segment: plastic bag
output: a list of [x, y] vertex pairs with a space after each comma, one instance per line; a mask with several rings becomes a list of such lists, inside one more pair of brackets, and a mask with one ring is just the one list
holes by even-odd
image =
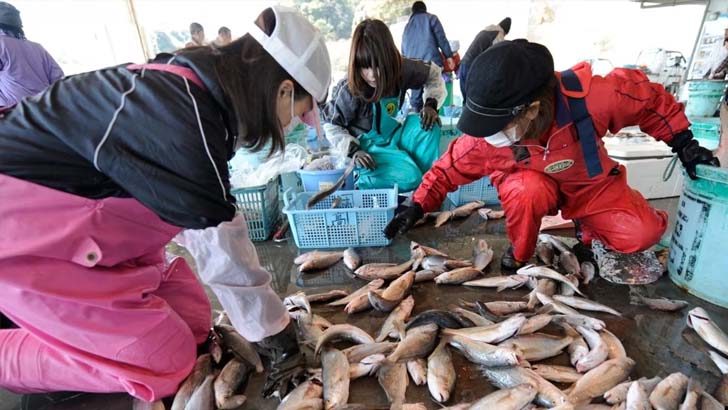
[[251, 153], [241, 149], [231, 161], [231, 176], [230, 180], [232, 188], [237, 188], [250, 187], [262, 185], [281, 174], [298, 170], [305, 164], [307, 156], [306, 149], [300, 145], [296, 144], [287, 144], [284, 152], [278, 153], [271, 157], [266, 159], [265, 157], [267, 150], [263, 149], [260, 153]]

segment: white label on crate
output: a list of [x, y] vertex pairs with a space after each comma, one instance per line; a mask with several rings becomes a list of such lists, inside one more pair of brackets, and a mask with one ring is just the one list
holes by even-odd
[[328, 189], [334, 186], [334, 183], [330, 182], [319, 182], [319, 191]]
[[558, 173], [566, 170], [572, 167], [575, 161], [567, 158], [566, 160], [562, 160], [552, 163], [548, 165], [544, 168], [544, 172], [549, 173]]

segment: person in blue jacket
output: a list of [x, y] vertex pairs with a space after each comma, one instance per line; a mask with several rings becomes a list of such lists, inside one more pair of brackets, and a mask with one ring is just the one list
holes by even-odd
[[[403, 33], [402, 44], [402, 55], [407, 58], [422, 60], [426, 62], [433, 62], [441, 67], [445, 66], [442, 56], [447, 59], [449, 64], [452, 65], [452, 58], [454, 53], [451, 48], [442, 25], [437, 16], [428, 12], [425, 3], [417, 0], [412, 6], [412, 13]], [[423, 109], [423, 88], [413, 89], [410, 98], [410, 108], [417, 113]]]

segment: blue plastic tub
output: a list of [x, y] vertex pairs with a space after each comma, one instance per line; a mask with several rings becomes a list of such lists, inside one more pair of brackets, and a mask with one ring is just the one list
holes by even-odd
[[[392, 189], [364, 190], [340, 190], [318, 203], [310, 210], [305, 209], [306, 203], [316, 193], [312, 192], [304, 192], [294, 195], [290, 189], [284, 196], [285, 207], [283, 211], [287, 216], [296, 245], [300, 248], [336, 248], [378, 246], [387, 246], [392, 242], [384, 236], [383, 230], [393, 217], [397, 204], [398, 191], [396, 186]], [[336, 209], [330, 209], [335, 198], [340, 198], [341, 203]]]
[[720, 118], [714, 117], [690, 117], [689, 120], [691, 124], [690, 128], [695, 138], [702, 147], [713, 150], [718, 148], [720, 136]]
[[[315, 192], [332, 187], [345, 171], [345, 165], [343, 168], [330, 170], [317, 170], [313, 171], [303, 170], [299, 170], [298, 173], [300, 175], [303, 186], [303, 190], [309, 192]], [[345, 181], [344, 186], [340, 189], [347, 190], [354, 190], [354, 176], [352, 172]]]
[[685, 110], [685, 114], [689, 117], [712, 117], [718, 108], [718, 105], [724, 93], [727, 81], [709, 80], [711, 81], [692, 81], [688, 82], [688, 99]]
[[699, 165], [697, 170], [698, 180], [693, 180], [685, 176], [685, 186], [679, 202], [676, 224], [671, 240], [668, 264], [669, 275], [672, 281], [694, 295], [717, 305], [728, 308], [728, 282], [725, 276], [728, 271], [728, 253], [726, 253], [726, 243], [728, 239], [728, 169]]

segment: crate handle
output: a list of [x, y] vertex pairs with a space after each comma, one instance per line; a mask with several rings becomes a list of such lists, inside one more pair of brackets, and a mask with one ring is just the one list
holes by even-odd
[[295, 194], [293, 193], [294, 187], [289, 187], [289, 188], [285, 190], [283, 199], [284, 201], [284, 206], [288, 208], [290, 202], [291, 204], [295, 198]]

